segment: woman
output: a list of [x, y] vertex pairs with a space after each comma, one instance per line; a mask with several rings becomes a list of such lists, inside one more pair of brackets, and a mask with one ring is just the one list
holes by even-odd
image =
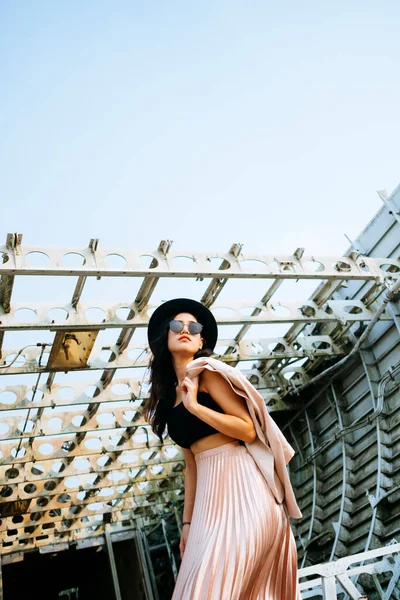
[[217, 325], [212, 313], [198, 301], [180, 298], [166, 302], [156, 309], [149, 322], [148, 333], [149, 344], [153, 354], [150, 364], [150, 398], [143, 414], [162, 441], [166, 424], [170, 438], [181, 446], [186, 463], [185, 478], [185, 494], [180, 552], [182, 560], [172, 600], [296, 600], [300, 598], [297, 581], [297, 552], [285, 504], [278, 503], [244, 443], [250, 444], [256, 439], [256, 431], [245, 401], [219, 373], [204, 369], [198, 377], [187, 377], [186, 368], [191, 361], [202, 356], [211, 356], [217, 340]]

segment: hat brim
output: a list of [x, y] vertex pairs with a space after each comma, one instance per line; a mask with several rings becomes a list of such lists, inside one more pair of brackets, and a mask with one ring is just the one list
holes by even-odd
[[150, 318], [147, 331], [149, 346], [152, 351], [155, 346], [154, 341], [160, 336], [160, 327], [164, 320], [181, 312], [187, 312], [193, 315], [203, 325], [202, 336], [205, 340], [205, 347], [213, 350], [216, 344], [218, 336], [218, 327], [214, 316], [209, 309], [199, 302], [191, 299], [183, 298], [178, 298], [166, 302], [160, 305], [153, 313]]

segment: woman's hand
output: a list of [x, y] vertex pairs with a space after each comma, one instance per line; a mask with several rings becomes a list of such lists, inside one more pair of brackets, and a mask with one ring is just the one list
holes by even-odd
[[197, 400], [197, 396], [199, 384], [199, 376], [196, 376], [192, 379], [186, 376], [183, 380], [180, 386], [182, 394], [182, 400], [184, 404], [185, 408], [191, 412], [195, 411], [198, 404]]
[[190, 525], [187, 525], [183, 526], [182, 531], [179, 548], [180, 552], [181, 560], [183, 556], [185, 550], [187, 539], [189, 533]]

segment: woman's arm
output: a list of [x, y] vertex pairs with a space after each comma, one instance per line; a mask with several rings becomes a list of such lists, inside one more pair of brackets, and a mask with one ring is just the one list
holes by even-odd
[[205, 370], [202, 373], [202, 386], [211, 396], [224, 411], [227, 414], [222, 414], [197, 403], [191, 410], [196, 416], [222, 433], [229, 436], [251, 443], [256, 439], [256, 432], [244, 398], [235, 393], [229, 383], [218, 373]]
[[189, 449], [182, 448], [185, 459], [186, 466], [185, 471], [185, 484], [184, 499], [183, 522], [187, 521], [191, 521], [194, 503], [197, 480], [197, 468], [193, 452]]

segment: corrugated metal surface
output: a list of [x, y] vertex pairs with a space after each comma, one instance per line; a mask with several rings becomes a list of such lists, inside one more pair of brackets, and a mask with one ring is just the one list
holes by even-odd
[[[300, 396], [305, 407], [292, 416], [290, 425], [281, 420], [282, 425], [299, 451], [292, 463], [292, 476], [304, 517], [296, 526], [300, 563], [305, 566], [389, 544], [395, 539], [400, 541], [400, 373], [387, 384], [382, 413], [358, 429], [345, 433], [342, 429], [370, 418], [377, 406], [378, 386], [383, 375], [400, 363], [400, 332], [393, 321], [377, 323], [360, 353], [333, 379], [324, 380], [315, 387], [304, 390]], [[361, 252], [373, 256], [384, 256], [397, 259], [400, 255], [400, 225], [385, 205], [354, 243]], [[335, 293], [336, 298], [362, 299], [371, 284], [353, 281]], [[400, 207], [400, 188], [391, 197], [394, 206]], [[361, 324], [351, 326], [350, 335], [358, 339]], [[391, 306], [400, 315], [398, 303]], [[370, 589], [371, 598], [378, 593]]]

